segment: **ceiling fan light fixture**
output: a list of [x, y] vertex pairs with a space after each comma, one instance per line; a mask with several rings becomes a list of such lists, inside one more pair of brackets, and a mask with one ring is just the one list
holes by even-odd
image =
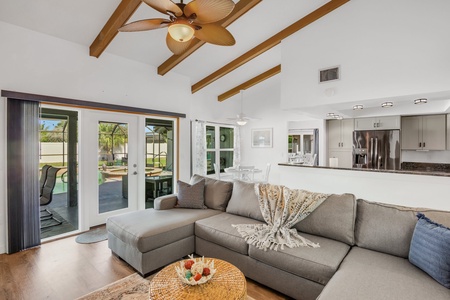
[[237, 120], [236, 122], [239, 126], [243, 126], [246, 125], [247, 121], [242, 119], [243, 120]]
[[194, 35], [195, 31], [193, 27], [185, 20], [177, 20], [169, 26], [168, 31], [171, 37], [175, 40], [179, 42], [186, 42], [190, 40], [191, 40]]

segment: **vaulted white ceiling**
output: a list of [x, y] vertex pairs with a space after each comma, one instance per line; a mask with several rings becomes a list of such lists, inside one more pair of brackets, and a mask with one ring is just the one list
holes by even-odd
[[[271, 0], [266, 0], [259, 3], [227, 28], [236, 39], [236, 46], [226, 47], [206, 44], [191, 55], [170, 71], [189, 77], [192, 85], [218, 69], [228, 63], [329, 1], [323, 0], [308, 1], [288, 0], [279, 1]], [[9, 23], [82, 45], [86, 47], [86, 55], [89, 55], [88, 48], [92, 43], [121, 1], [117, 0], [79, 0], [75, 1], [59, 0], [0, 0], [0, 20]], [[141, 32], [119, 33], [105, 50], [106, 52], [157, 67], [173, 55], [165, 45], [166, 28], [156, 30]], [[214, 89], [214, 93], [218, 95], [281, 63], [281, 52], [278, 45], [256, 59], [246, 64], [207, 87], [207, 89]], [[129, 21], [162, 17], [166, 17], [142, 2]]]

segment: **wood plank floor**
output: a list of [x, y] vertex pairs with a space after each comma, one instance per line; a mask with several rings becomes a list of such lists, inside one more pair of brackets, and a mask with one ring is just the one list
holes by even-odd
[[[134, 269], [112, 254], [105, 241], [91, 244], [79, 244], [75, 242], [75, 237], [70, 237], [44, 244], [39, 247], [10, 255], [4, 254], [0, 255], [0, 299], [8, 300], [31, 299], [37, 300], [42, 299], [73, 299], [86, 294], [134, 273]], [[291, 299], [248, 279], [248, 295], [257, 300]]]

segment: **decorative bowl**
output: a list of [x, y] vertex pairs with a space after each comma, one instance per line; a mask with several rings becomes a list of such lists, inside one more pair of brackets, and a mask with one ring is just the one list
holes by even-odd
[[198, 285], [203, 284], [209, 281], [213, 277], [217, 270], [214, 267], [214, 260], [205, 260], [204, 257], [198, 258], [194, 258], [193, 255], [189, 255], [189, 259], [184, 260], [180, 261], [179, 266], [175, 266], [176, 273], [183, 283], [190, 285]]

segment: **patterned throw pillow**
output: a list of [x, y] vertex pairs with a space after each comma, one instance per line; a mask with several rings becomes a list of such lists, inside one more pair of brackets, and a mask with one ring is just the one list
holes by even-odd
[[205, 179], [204, 179], [192, 185], [186, 183], [179, 180], [177, 182], [178, 191], [177, 198], [177, 207], [184, 208], [206, 209], [207, 208], [204, 204], [204, 197]]
[[450, 288], [450, 229], [427, 218], [424, 214], [419, 213], [417, 214], [418, 220], [413, 235], [410, 248], [409, 257], [410, 262], [427, 273], [443, 286]]

